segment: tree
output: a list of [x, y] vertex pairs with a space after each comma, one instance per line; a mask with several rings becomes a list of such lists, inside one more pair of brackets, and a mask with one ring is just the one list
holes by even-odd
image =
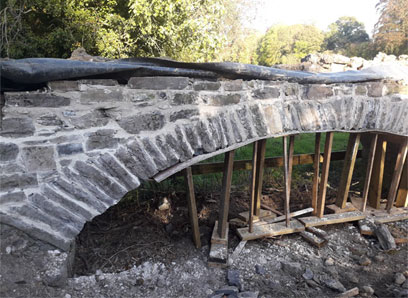
[[384, 51], [388, 54], [396, 54], [394, 55], [408, 54], [408, 0], [380, 0], [376, 6], [380, 14], [379, 19], [375, 27], [374, 39], [378, 50]]
[[326, 49], [342, 54], [346, 54], [351, 44], [352, 45], [363, 43], [369, 41], [369, 37], [364, 27], [363, 23], [358, 21], [355, 17], [341, 17], [335, 22], [329, 25], [329, 31], [326, 36], [324, 42]]
[[323, 34], [319, 29], [312, 25], [293, 25], [289, 26], [281, 25], [277, 25], [270, 28], [262, 38], [259, 43], [258, 48], [258, 61], [260, 65], [288, 64], [292, 64], [299, 63], [301, 58], [310, 53], [320, 51], [323, 40]]

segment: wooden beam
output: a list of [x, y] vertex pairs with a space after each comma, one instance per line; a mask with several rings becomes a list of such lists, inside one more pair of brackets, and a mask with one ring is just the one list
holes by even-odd
[[396, 207], [408, 207], [408, 159], [406, 159], [404, 168], [399, 188], [397, 195], [396, 203]]
[[238, 234], [242, 240], [252, 240], [265, 237], [269, 237], [300, 232], [304, 231], [305, 227], [301, 223], [296, 220], [292, 220], [288, 226], [283, 222], [276, 223], [264, 225], [254, 226], [254, 231], [251, 233], [249, 233], [248, 228], [243, 228], [237, 229]]
[[265, 158], [266, 144], [266, 139], [261, 140], [257, 141], [258, 144], [257, 153], [256, 178], [255, 181], [255, 194], [254, 215], [259, 217], [260, 213], [261, 202], [262, 190], [263, 179], [264, 169]]
[[224, 168], [222, 188], [221, 196], [220, 201], [220, 206], [218, 226], [218, 230], [220, 238], [226, 238], [226, 230], [228, 218], [230, 198], [231, 183], [232, 179], [233, 167], [233, 163], [235, 151], [233, 150], [225, 153]]
[[282, 138], [283, 142], [283, 146], [284, 164], [284, 178], [285, 184], [284, 182], [285, 188], [285, 200], [284, 211], [286, 219], [286, 226], [289, 226], [290, 216], [290, 194], [289, 175], [289, 168], [288, 170], [289, 163], [288, 159], [289, 159], [288, 155], [287, 146], [287, 138], [288, 137], [284, 136]]
[[317, 210], [316, 215], [321, 218], [323, 217], [324, 213], [327, 185], [328, 177], [330, 164], [330, 160], [333, 140], [333, 132], [327, 132], [326, 135], [324, 154], [324, 158], [321, 177], [321, 182], [320, 180], [318, 199], [316, 208]]
[[316, 133], [315, 138], [315, 150], [313, 160], [314, 174], [313, 178], [312, 193], [312, 207], [314, 210], [312, 215], [316, 215], [316, 209], [318, 197], [318, 189], [320, 174], [319, 176], [320, 155], [320, 151], [321, 133]]
[[370, 206], [376, 209], [380, 209], [380, 203], [382, 187], [383, 181], [384, 167], [387, 144], [387, 141], [382, 137], [384, 136], [379, 136], [376, 146], [374, 157], [374, 161], [372, 173], [372, 180], [369, 187], [368, 197], [368, 201]]
[[258, 147], [259, 143], [254, 141], [253, 146], [252, 162], [251, 183], [250, 190], [251, 194], [250, 199], [249, 220], [249, 231], [251, 234], [253, 230], [254, 212], [255, 207], [256, 185], [256, 175], [257, 169]]
[[376, 145], [377, 147], [378, 134], [374, 134], [372, 137], [369, 150], [369, 157], [368, 155], [366, 174], [363, 192], [363, 200], [361, 212], [365, 212], [367, 201], [370, 183], [371, 181], [372, 172], [374, 161], [375, 151]]
[[320, 218], [315, 216], [298, 218], [300, 222], [301, 221], [305, 226], [306, 227], [310, 227], [317, 226], [334, 224], [360, 220], [366, 218], [366, 215], [359, 211], [354, 212], [342, 213], [337, 214], [333, 214], [323, 215], [325, 216]]
[[[278, 222], [283, 221], [286, 219], [286, 215], [282, 215], [274, 218], [265, 219], [258, 224], [269, 224]], [[313, 208], [308, 208], [300, 210], [290, 213], [289, 217], [292, 218], [303, 215], [313, 212]]]
[[345, 208], [346, 206], [349, 191], [356, 158], [357, 156], [358, 149], [360, 142], [360, 133], [350, 133], [348, 141], [347, 149], [341, 176], [340, 181], [339, 187], [337, 195], [336, 204], [339, 208]]
[[397, 157], [393, 175], [388, 195], [387, 200], [387, 207], [388, 212], [390, 212], [395, 200], [396, 195], [403, 169], [403, 165], [405, 164], [405, 160], [407, 155], [408, 147], [408, 138], [405, 138], [401, 144], [400, 145], [399, 151]]
[[197, 210], [195, 195], [194, 188], [192, 172], [191, 167], [189, 167], [185, 169], [185, 178], [188, 189], [187, 196], [189, 213], [191, 224], [193, 235], [193, 240], [196, 247], [197, 248], [201, 248], [201, 244], [199, 228]]

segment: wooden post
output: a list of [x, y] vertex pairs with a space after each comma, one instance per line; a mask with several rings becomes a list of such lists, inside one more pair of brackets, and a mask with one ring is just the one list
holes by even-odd
[[396, 207], [408, 207], [408, 159], [406, 159], [399, 188], [397, 195], [396, 203]]
[[290, 216], [290, 192], [289, 179], [288, 174], [289, 176], [288, 161], [287, 138], [286, 135], [282, 137], [283, 142], [283, 146], [284, 164], [284, 170], [285, 190], [285, 206], [284, 206], [286, 221], [286, 226], [289, 226]]
[[251, 177], [251, 190], [250, 188], [251, 194], [250, 202], [249, 215], [249, 233], [253, 233], [253, 223], [255, 210], [256, 190], [256, 177], [257, 167], [258, 161], [257, 163], [258, 151], [258, 145], [259, 145], [258, 141], [257, 141], [253, 143], [252, 168]]
[[408, 138], [404, 138], [404, 140], [400, 146], [396, 161], [394, 172], [391, 183], [387, 199], [387, 208], [388, 212], [391, 212], [395, 199], [395, 198], [401, 177], [403, 169], [403, 165], [404, 165], [407, 154], [408, 148]]
[[384, 167], [387, 143], [383, 136], [379, 136], [376, 146], [372, 175], [372, 180], [369, 186], [368, 201], [370, 206], [376, 209], [380, 209], [380, 203], [383, 180]]
[[230, 200], [231, 180], [232, 182], [233, 164], [235, 151], [233, 150], [225, 153], [223, 178], [222, 191], [220, 201], [220, 210], [218, 224], [218, 233], [221, 238], [226, 238], [226, 230], [228, 218], [229, 206]]
[[185, 169], [185, 178], [188, 189], [187, 195], [188, 205], [189, 212], [193, 235], [193, 240], [196, 247], [197, 248], [201, 248], [201, 244], [199, 228], [197, 210], [194, 189], [193, 179], [191, 167], [189, 167]]
[[289, 194], [290, 196], [291, 184], [292, 173], [293, 167], [293, 163], [294, 147], [295, 135], [291, 135], [289, 138], [289, 144], [288, 163], [288, 169], [289, 187]]
[[338, 191], [337, 195], [336, 204], [339, 208], [345, 208], [346, 206], [348, 195], [352, 177], [353, 172], [356, 158], [360, 141], [360, 133], [350, 133], [343, 167]]
[[376, 145], [377, 147], [378, 134], [374, 134], [372, 137], [370, 145], [369, 154], [367, 164], [366, 174], [363, 193], [363, 200], [361, 212], [365, 212], [367, 201], [370, 183], [371, 181], [372, 172], [374, 161], [375, 151]]
[[256, 216], [260, 216], [260, 208], [261, 204], [262, 188], [263, 181], [264, 167], [265, 159], [266, 143], [266, 139], [265, 139], [255, 142], [258, 143], [257, 148], [256, 166], [255, 177], [255, 193], [254, 214]]
[[312, 190], [312, 207], [314, 210], [312, 215], [316, 215], [317, 210], [316, 209], [318, 197], [319, 176], [320, 155], [320, 149], [321, 133], [316, 133], [315, 138], [315, 147], [313, 163], [314, 171], [313, 181]]
[[333, 138], [333, 132], [327, 132], [326, 135], [323, 164], [320, 184], [319, 187], [319, 191], [317, 204], [316, 209], [317, 209], [316, 214], [319, 218], [323, 217], [324, 213], [326, 194], [328, 177], [330, 164], [331, 155]]

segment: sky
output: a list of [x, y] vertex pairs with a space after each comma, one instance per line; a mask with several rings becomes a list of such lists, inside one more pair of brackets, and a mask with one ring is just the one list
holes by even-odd
[[251, 21], [250, 26], [264, 33], [269, 27], [275, 24], [284, 24], [288, 25], [297, 24], [313, 24], [323, 30], [327, 30], [328, 25], [336, 21], [339, 17], [346, 16], [354, 16], [360, 21], [364, 23], [367, 32], [371, 37], [374, 26], [377, 21], [378, 17], [375, 7], [379, 0], [258, 0], [257, 10], [255, 19]]

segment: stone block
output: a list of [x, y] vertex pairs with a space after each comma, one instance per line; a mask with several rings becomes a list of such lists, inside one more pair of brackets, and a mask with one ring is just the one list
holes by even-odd
[[19, 152], [19, 150], [18, 145], [17, 145], [13, 143], [0, 143], [0, 162], [7, 162], [14, 161], [16, 158]]
[[58, 155], [61, 157], [61, 156], [72, 155], [82, 153], [84, 152], [83, 147], [81, 143], [75, 143], [71, 144], [66, 144], [58, 145], [57, 148]]
[[197, 132], [193, 124], [188, 124], [183, 126], [184, 132], [188, 141], [190, 145], [193, 149], [195, 151], [194, 155], [198, 155], [199, 154], [198, 150], [200, 147], [200, 140]]
[[148, 155], [144, 149], [143, 145], [138, 141], [134, 141], [128, 144], [128, 151], [137, 162], [147, 176], [150, 177], [154, 176], [158, 171], [152, 158]]
[[43, 171], [55, 169], [56, 165], [54, 155], [54, 148], [50, 146], [33, 146], [31, 147], [26, 147], [21, 149], [21, 154], [23, 161], [23, 163], [28, 171]]
[[160, 90], [164, 89], [181, 90], [186, 88], [189, 84], [189, 79], [186, 77], [162, 77], [158, 76], [156, 77], [133, 77], [129, 79], [128, 84], [128, 88], [139, 89], [145, 89]]
[[272, 106], [265, 106], [263, 108], [266, 120], [267, 120], [267, 125], [271, 133], [279, 133], [283, 132], [283, 126], [280, 114], [280, 111], [278, 107]]
[[86, 104], [102, 102], [120, 102], [125, 100], [124, 97], [122, 88], [118, 86], [119, 87], [106, 87], [102, 89], [98, 89], [96, 88], [92, 89], [88, 89], [84, 92], [80, 92], [80, 101], [82, 104]]
[[213, 137], [212, 132], [210, 131], [208, 122], [204, 120], [201, 120], [201, 121], [197, 123], [196, 130], [198, 132], [204, 152], [212, 152], [216, 150], [216, 144]]
[[52, 90], [53, 91], [65, 91], [63, 92], [70, 91], [79, 91], [79, 85], [78, 81], [71, 81], [65, 80], [63, 81], [52, 81], [47, 83], [48, 88]]
[[28, 92], [10, 92], [5, 94], [6, 105], [12, 106], [29, 107], [52, 107], [50, 108], [66, 106], [70, 105], [70, 99], [66, 97], [61, 96], [50, 93]]
[[46, 114], [38, 117], [36, 121], [39, 124], [45, 126], [62, 126], [63, 124], [63, 122], [57, 115], [53, 114]]
[[113, 148], [117, 148], [119, 140], [118, 138], [114, 138], [115, 130], [109, 129], [103, 129], [99, 130], [94, 133], [89, 134], [88, 139], [86, 142], [86, 150], [89, 151], [97, 149]]
[[220, 119], [222, 127], [222, 129], [227, 140], [228, 145], [231, 145], [235, 143], [235, 140], [232, 128], [229, 123], [228, 115], [223, 113], [220, 113]]
[[17, 138], [21, 137], [32, 136], [33, 135], [35, 131], [35, 126], [34, 128], [33, 121], [29, 118], [7, 118], [2, 120], [2, 126], [0, 131], [0, 135], [4, 137], [8, 137]]
[[218, 106], [232, 105], [240, 103], [242, 96], [241, 94], [237, 93], [231, 93], [229, 94], [218, 94], [208, 97], [207, 100], [209, 105]]
[[355, 95], [360, 96], [366, 96], [367, 94], [367, 87], [364, 85], [356, 85], [355, 90]]
[[332, 96], [333, 96], [333, 90], [331, 87], [323, 85], [311, 85], [307, 86], [305, 94], [305, 99], [313, 100], [317, 99], [328, 98]]
[[145, 170], [140, 164], [134, 157], [133, 155], [124, 148], [119, 148], [115, 153], [115, 157], [128, 169], [130, 173], [136, 176], [140, 179], [145, 180], [147, 180], [149, 177], [145, 171]]
[[265, 122], [264, 116], [263, 116], [261, 111], [258, 105], [254, 105], [250, 107], [253, 123], [254, 123], [255, 129], [259, 137], [260, 136], [264, 136], [268, 134], [268, 130], [266, 125]]
[[118, 124], [127, 132], [131, 134], [137, 134], [142, 131], [154, 131], [160, 129], [164, 126], [164, 115], [159, 112], [151, 112], [149, 113], [141, 114], [125, 117], [118, 121]]
[[[152, 101], [156, 98], [156, 93], [153, 91], [148, 92], [144, 91], [141, 91], [133, 89], [127, 89], [125, 95], [126, 99], [131, 102], [146, 102], [145, 105], [146, 106], [147, 106], [149, 101], [151, 102]], [[164, 91], [163, 94], [165, 94]], [[159, 96], [160, 98], [160, 93]]]
[[168, 167], [167, 162], [167, 160], [165, 156], [159, 149], [155, 143], [148, 138], [143, 138], [142, 142], [147, 153], [153, 160], [156, 166], [159, 171], [162, 170], [166, 169]]
[[279, 98], [280, 94], [280, 92], [279, 88], [275, 87], [265, 87], [262, 89], [256, 89], [252, 91], [252, 96], [257, 99], [268, 99]]
[[199, 115], [199, 113], [198, 109], [184, 109], [179, 111], [173, 112], [170, 115], [170, 121], [173, 122], [174, 122], [180, 119], [188, 119], [194, 116]]
[[26, 170], [21, 166], [19, 165], [14, 162], [10, 163], [8, 163], [0, 165], [0, 173], [8, 174], [15, 173], [19, 172], [20, 173], [24, 172]]
[[198, 96], [199, 95], [195, 92], [189, 92], [185, 93], [178, 93], [174, 94], [173, 99], [172, 97], [171, 104], [174, 105], [180, 105], [197, 104]]
[[35, 173], [15, 173], [17, 174], [7, 175], [0, 175], [0, 187], [1, 191], [8, 191], [17, 188], [23, 188], [21, 189], [37, 186], [38, 184], [37, 178], [37, 174]]
[[285, 96], [295, 96], [297, 95], [299, 91], [297, 86], [292, 84], [288, 85], [286, 85], [283, 87], [283, 91]]
[[236, 110], [238, 117], [239, 120], [243, 128], [246, 132], [248, 136], [248, 138], [254, 138], [256, 135], [253, 130], [252, 128], [250, 114], [249, 110], [247, 106], [244, 106]]
[[367, 88], [368, 90], [368, 96], [371, 97], [379, 97], [383, 96], [385, 91], [385, 87], [384, 83], [380, 82], [374, 82], [376, 83], [372, 83], [368, 84]]
[[105, 114], [103, 110], [98, 109], [78, 117], [70, 117], [68, 118], [70, 123], [74, 126], [79, 129], [88, 129], [86, 128], [105, 126], [109, 121], [109, 117]]
[[224, 91], [239, 91], [243, 90], [243, 80], [239, 79], [238, 80], [224, 81], [223, 82]]
[[155, 142], [157, 146], [166, 158], [167, 160], [167, 167], [169, 167], [175, 164], [179, 161], [179, 157], [178, 155], [172, 147], [166, 141], [164, 137], [165, 136], [160, 135], [155, 138]]
[[115, 86], [119, 85], [117, 80], [109, 79], [86, 79], [78, 81], [81, 84], [94, 85], [111, 86]]
[[180, 126], [177, 126], [175, 130], [178, 146], [181, 150], [182, 154], [180, 154], [180, 160], [183, 161], [181, 162], [186, 161], [192, 158], [194, 154], [194, 151], [188, 142], [187, 138], [184, 135]]
[[193, 87], [194, 90], [197, 91], [217, 91], [221, 87], [221, 83], [217, 81], [195, 81]]
[[20, 203], [25, 202], [27, 198], [26, 197], [25, 193], [21, 191], [17, 191], [19, 192], [11, 192], [4, 194], [0, 196], [0, 204], [3, 205], [10, 203]]

